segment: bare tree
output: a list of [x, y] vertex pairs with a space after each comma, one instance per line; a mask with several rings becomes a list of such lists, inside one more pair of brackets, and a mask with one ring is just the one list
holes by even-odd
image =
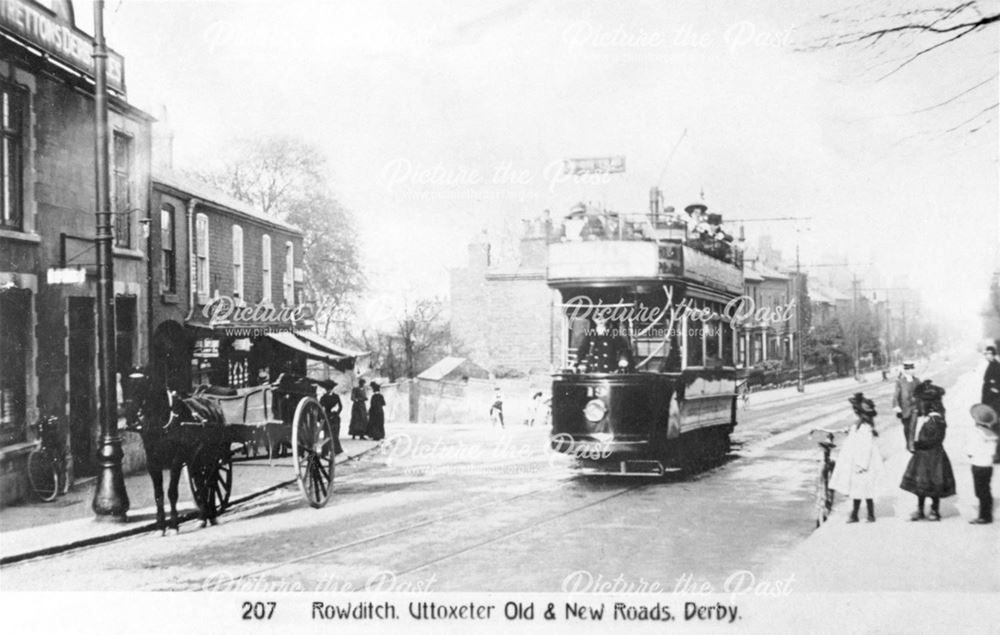
[[413, 378], [452, 350], [449, 322], [445, 313], [446, 303], [438, 298], [425, 298], [406, 303], [391, 329], [373, 331], [363, 330], [351, 336], [351, 343], [372, 352], [371, 364], [373, 369], [377, 369], [392, 381], [400, 377]]
[[397, 321], [396, 334], [399, 338], [402, 349], [405, 376], [412, 378], [435, 361], [433, 357], [442, 355], [447, 352], [450, 335], [449, 325], [444, 316], [445, 303], [437, 298], [418, 300], [410, 306], [405, 306], [403, 315]]
[[[909, 112], [899, 114], [916, 115], [950, 107], [960, 110], [940, 133], [977, 132], [995, 119], [997, 111], [996, 88], [997, 74], [996, 55], [997, 28], [1000, 23], [1000, 6], [995, 2], [980, 2], [976, 0], [950, 0], [934, 6], [917, 7], [912, 1], [898, 1], [887, 4], [864, 3], [819, 16], [815, 24], [805, 27], [806, 38], [799, 50], [812, 51], [845, 48], [854, 48], [865, 53], [870, 66], [864, 72], [874, 74], [876, 81], [884, 80], [908, 68], [916, 68], [933, 53], [972, 38], [983, 38], [992, 51], [989, 57], [992, 63], [983, 63], [981, 72], [967, 84], [951, 91], [944, 99], [937, 98]], [[951, 74], [924, 68], [922, 76], [929, 87]], [[814, 28], [819, 32], [810, 36]]]

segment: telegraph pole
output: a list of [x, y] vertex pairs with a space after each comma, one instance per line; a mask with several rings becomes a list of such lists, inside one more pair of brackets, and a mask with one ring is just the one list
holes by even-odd
[[797, 391], [800, 393], [804, 392], [803, 348], [804, 340], [803, 341], [802, 308], [801, 306], [803, 297], [802, 288], [802, 281], [800, 265], [800, 255], [799, 242], [797, 239], [796, 244], [796, 281], [795, 290], [796, 296], [795, 300], [796, 304], [796, 355], [797, 361]]
[[123, 453], [117, 427], [117, 399], [114, 366], [116, 359], [115, 351], [113, 241], [110, 203], [109, 136], [107, 90], [107, 49], [103, 25], [104, 0], [94, 0], [94, 34], [93, 53], [95, 72], [96, 145], [95, 150], [96, 182], [96, 231], [95, 242], [98, 273], [97, 298], [98, 356], [100, 446], [98, 452], [99, 469], [92, 506], [98, 520], [125, 521], [129, 505], [122, 470]]
[[853, 331], [854, 341], [854, 376], [855, 380], [860, 380], [860, 343], [859, 330], [858, 307], [858, 279], [856, 274], [852, 274], [852, 303], [854, 319]]

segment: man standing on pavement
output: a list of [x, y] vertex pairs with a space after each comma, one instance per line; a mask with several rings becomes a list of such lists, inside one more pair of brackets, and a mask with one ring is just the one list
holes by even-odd
[[893, 407], [897, 417], [901, 420], [906, 447], [909, 452], [913, 453], [913, 422], [916, 412], [916, 400], [914, 394], [915, 388], [920, 384], [920, 380], [913, 374], [914, 363], [906, 360], [903, 364], [902, 374], [897, 378], [893, 398]]
[[[985, 355], [987, 362], [987, 367], [984, 374], [983, 383], [981, 394], [981, 403], [988, 405], [996, 412], [1000, 415], [1000, 361], [997, 360], [996, 347], [990, 346], [985, 349]], [[994, 463], [1000, 463], [1000, 442], [998, 442], [993, 459]], [[995, 423], [992, 431], [1000, 433]]]
[[987, 367], [984, 375], [981, 396], [981, 403], [988, 405], [1000, 415], [1000, 363], [997, 359], [995, 347], [990, 346], [985, 349], [984, 355], [987, 361]]

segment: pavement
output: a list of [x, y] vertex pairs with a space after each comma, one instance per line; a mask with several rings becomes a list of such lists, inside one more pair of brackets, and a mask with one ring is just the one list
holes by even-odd
[[[125, 523], [96, 519], [91, 507], [95, 482], [94, 478], [78, 480], [67, 494], [48, 503], [32, 502], [9, 506], [0, 510], [0, 565], [110, 541], [155, 529], [155, 504], [150, 476], [143, 471], [125, 476], [125, 485], [130, 504]], [[291, 457], [244, 459], [238, 453], [233, 466], [233, 484], [229, 506], [237, 505], [272, 492], [298, 491]], [[336, 457], [335, 464], [339, 465], [356, 459], [377, 447], [378, 443], [373, 440], [340, 439], [344, 452]], [[197, 509], [192, 497], [185, 472], [182, 476], [179, 490], [178, 511], [181, 523], [197, 518]], [[169, 481], [169, 474], [164, 473], [164, 489]]]
[[[879, 443], [886, 464], [875, 501], [875, 523], [865, 522], [863, 504], [859, 523], [847, 524], [851, 503], [838, 493], [833, 513], [826, 523], [785, 557], [774, 563], [769, 576], [794, 575], [794, 592], [919, 592], [939, 589], [954, 592], [1000, 593], [1000, 521], [987, 525], [972, 525], [968, 522], [978, 515], [978, 500], [974, 497], [970, 466], [965, 450], [973, 425], [968, 409], [978, 401], [981, 373], [967, 373], [949, 390], [944, 399], [948, 427], [944, 446], [952, 464], [957, 484], [957, 495], [941, 500], [941, 521], [910, 521], [910, 515], [916, 508], [916, 497], [898, 486], [910, 457], [905, 448], [900, 426], [894, 425], [882, 431]], [[1000, 498], [1000, 466], [995, 466], [991, 487], [995, 499]]]

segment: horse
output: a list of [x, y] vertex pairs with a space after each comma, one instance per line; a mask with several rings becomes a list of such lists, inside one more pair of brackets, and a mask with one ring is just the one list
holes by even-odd
[[[200, 421], [209, 426], [225, 424], [223, 412], [212, 400], [197, 396], [184, 397], [177, 391], [166, 388], [155, 389], [149, 375], [142, 368], [133, 368], [123, 380], [124, 410], [128, 429], [139, 432], [147, 459], [147, 469], [152, 481], [156, 506], [157, 528], [166, 536], [167, 526], [164, 506], [163, 471], [169, 469], [170, 477], [167, 493], [170, 504], [170, 527], [179, 533], [179, 523], [176, 505], [178, 497], [178, 486], [182, 469], [186, 464], [190, 473], [194, 474], [211, 465], [221, 452], [228, 450], [228, 444], [213, 442], [208, 434], [199, 440], [195, 434], [184, 434], [181, 421]], [[207, 524], [216, 525], [218, 512], [208, 488], [199, 488], [195, 493], [202, 528]]]

